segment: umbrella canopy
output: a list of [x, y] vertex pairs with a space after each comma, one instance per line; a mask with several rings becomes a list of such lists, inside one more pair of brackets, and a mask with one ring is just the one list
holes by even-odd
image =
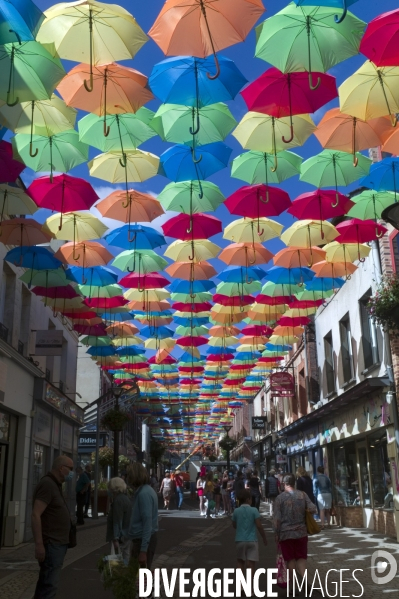
[[280, 236], [283, 226], [279, 223], [270, 219], [265, 218], [253, 219], [242, 218], [232, 222], [225, 229], [223, 238], [240, 243], [241, 242], [254, 242], [261, 243]]
[[34, 270], [48, 270], [57, 269], [61, 266], [61, 262], [53, 256], [51, 252], [45, 248], [39, 247], [21, 246], [8, 251], [4, 259], [5, 260], [17, 266]]
[[136, 271], [139, 273], [146, 274], [152, 272], [162, 271], [168, 264], [166, 260], [159, 256], [152, 250], [129, 250], [121, 252], [113, 261], [111, 265], [123, 271], [127, 271], [131, 272]]
[[159, 216], [164, 212], [158, 200], [148, 193], [143, 193], [133, 189], [127, 191], [117, 190], [99, 202], [96, 207], [103, 216], [127, 223], [134, 222], [150, 222]]
[[[341, 15], [335, 15], [334, 18], [335, 22], [338, 23], [342, 22], [345, 18], [347, 13], [347, 7], [358, 1], [356, 0], [316, 0], [317, 6], [326, 6], [336, 8], [344, 10]], [[315, 0], [293, 0], [297, 6], [314, 6]]]
[[[56, 257], [63, 261], [64, 263], [82, 267], [82, 270], [93, 267], [105, 265], [109, 263], [112, 260], [113, 256], [103, 245], [97, 242], [89, 242], [87, 241], [76, 243], [72, 241], [61, 246], [56, 253]], [[87, 270], [86, 273], [82, 273], [82, 278], [86, 277], [86, 281], [89, 274]]]
[[178, 262], [183, 262], [187, 261], [200, 262], [216, 257], [220, 250], [220, 247], [206, 239], [200, 239], [202, 240], [189, 241], [177, 240], [170, 245], [164, 253], [165, 256]]
[[258, 184], [259, 185], [246, 186], [242, 187], [236, 191], [226, 199], [225, 204], [231, 214], [236, 214], [245, 217], [253, 218], [277, 216], [290, 207], [291, 203], [288, 193], [278, 188], [270, 187], [266, 185]]
[[361, 184], [367, 187], [380, 191], [391, 191], [395, 192], [395, 201], [398, 191], [399, 193], [399, 158], [391, 157], [387, 157], [381, 161], [372, 165], [368, 176], [361, 181]]
[[170, 281], [163, 276], [155, 272], [150, 272], [147, 274], [143, 274], [131, 273], [123, 277], [119, 282], [123, 287], [142, 290], [146, 289], [159, 288], [163, 288], [169, 285]]
[[326, 277], [333, 278], [344, 277], [349, 278], [356, 271], [358, 267], [353, 264], [349, 262], [335, 262], [333, 263], [324, 261], [317, 263], [313, 264], [312, 269], [316, 274], [317, 277]]
[[176, 183], [171, 183], [166, 186], [158, 196], [157, 199], [166, 210], [174, 210], [188, 214], [192, 214], [202, 212], [215, 211], [218, 206], [223, 202], [225, 198], [217, 185], [206, 181], [184, 181]]
[[19, 176], [26, 166], [19, 160], [14, 160], [13, 155], [12, 145], [8, 142], [1, 140], [0, 143], [0, 183], [14, 182]]
[[232, 283], [238, 283], [242, 284], [243, 282], [248, 283], [251, 279], [254, 281], [258, 281], [262, 279], [265, 275], [265, 271], [258, 266], [251, 266], [247, 268], [233, 266], [229, 266], [218, 273], [218, 278], [222, 281]]
[[129, 249], [136, 249], [140, 250], [147, 249], [153, 249], [157, 247], [160, 247], [166, 243], [164, 236], [154, 229], [150, 227], [136, 224], [137, 225], [127, 225], [114, 229], [103, 237], [109, 244], [120, 248]]
[[368, 24], [360, 45], [360, 52], [364, 55], [377, 66], [397, 66], [399, 63], [398, 42], [399, 38], [399, 10], [397, 9], [382, 14], [371, 20]]
[[222, 225], [220, 220], [213, 216], [198, 213], [191, 216], [185, 214], [181, 214], [168, 220], [165, 224], [162, 225], [162, 229], [165, 235], [171, 237], [186, 241], [197, 239], [208, 239], [212, 236], [222, 232]]
[[295, 247], [308, 248], [308, 249], [315, 245], [322, 245], [334, 240], [339, 234], [338, 230], [333, 225], [327, 221], [303, 220], [295, 223], [283, 232], [280, 239], [288, 246]]
[[45, 17], [36, 5], [30, 0], [2, 0], [0, 7], [0, 44], [5, 44], [11, 42], [15, 42], [17, 37], [21, 41], [34, 40], [38, 32], [39, 28]]
[[243, 153], [233, 159], [231, 170], [231, 176], [243, 180], [250, 184], [271, 183], [279, 183], [299, 173], [301, 166], [302, 158], [295, 153], [283, 150], [278, 153], [278, 161], [277, 168], [274, 168], [275, 155], [264, 152], [249, 151]]
[[353, 202], [346, 196], [336, 191], [330, 190], [323, 190], [319, 189], [312, 192], [308, 192], [300, 195], [293, 201], [287, 212], [300, 219], [318, 219], [322, 221], [346, 214], [353, 205]]
[[302, 163], [301, 168], [300, 180], [314, 185], [319, 188], [330, 187], [335, 187], [336, 191], [339, 186], [346, 186], [355, 181], [361, 176], [366, 176], [369, 172], [372, 161], [357, 151], [355, 155], [356, 169], [354, 167], [352, 156], [346, 152], [334, 150], [326, 149], [320, 153], [310, 158]]
[[281, 250], [274, 256], [273, 261], [276, 266], [287, 268], [301, 268], [305, 266], [311, 266], [314, 261], [318, 262], [325, 258], [325, 251], [315, 246], [311, 248], [288, 247]]
[[371, 247], [367, 245], [356, 243], [341, 243], [337, 241], [334, 241], [324, 246], [325, 253], [325, 259], [329, 262], [354, 262], [355, 260], [359, 260], [363, 261], [369, 254], [371, 250]]
[[396, 201], [395, 194], [388, 192], [376, 192], [373, 190], [366, 190], [352, 197], [354, 204], [347, 214], [348, 216], [357, 218], [363, 220], [373, 219], [377, 223], [377, 219], [381, 218], [382, 211]]
[[32, 214], [37, 211], [38, 207], [28, 194], [20, 188], [12, 185], [4, 184], [0, 184], [0, 222], [2, 221], [5, 214], [19, 214], [21, 215]]
[[46, 289], [53, 287], [60, 287], [69, 285], [69, 280], [66, 278], [65, 271], [61, 268], [57, 269], [43, 270], [27, 270], [19, 279], [25, 283], [30, 287], [32, 285], [42, 287]]
[[227, 166], [232, 151], [233, 150], [221, 142], [214, 143], [201, 146], [200, 151], [201, 158], [199, 162], [193, 162], [193, 149], [187, 146], [181, 145], [177, 145], [173, 146], [164, 152], [160, 158], [160, 164], [158, 173], [174, 181], [200, 180], [205, 179], [215, 173]]
[[76, 266], [70, 268], [65, 272], [68, 279], [78, 283], [81, 283], [82, 276], [87, 275], [88, 285], [93, 286], [101, 286], [112, 285], [117, 282], [117, 275], [111, 270], [100, 265], [84, 269]]
[[90, 175], [114, 183], [124, 182], [126, 186], [125, 203], [128, 187], [128, 182], [142, 182], [156, 175], [159, 167], [159, 158], [151, 153], [140, 150], [127, 150], [123, 152], [109, 152], [98, 155], [92, 160], [88, 164]]
[[60, 225], [60, 215], [56, 214], [48, 218], [43, 226], [43, 231], [52, 235], [58, 239], [67, 240], [73, 240], [74, 244], [82, 241], [100, 238], [107, 231], [107, 227], [97, 218], [88, 212], [79, 211], [69, 212], [64, 214]]
[[268, 280], [276, 284], [281, 285], [300, 285], [304, 283], [313, 279], [314, 273], [310, 269], [306, 267], [294, 268], [287, 268], [275, 266], [266, 271], [266, 276]]
[[223, 249], [218, 258], [230, 266], [232, 264], [242, 266], [248, 266], [256, 264], [261, 264], [269, 262], [273, 256], [270, 251], [259, 243], [233, 243]]
[[49, 242], [52, 236], [51, 232], [44, 232], [42, 229], [42, 225], [33, 219], [18, 218], [14, 218], [2, 222], [0, 230], [1, 232], [1, 242], [6, 245], [33, 246], [37, 244], [44, 244]]
[[171, 276], [188, 281], [192, 281], [204, 279], [209, 279], [217, 275], [217, 273], [213, 266], [205, 260], [201, 260], [201, 262], [197, 263], [189, 261], [177, 262], [169, 266], [164, 270]]
[[377, 239], [383, 236], [387, 231], [387, 229], [381, 225], [371, 220], [362, 220], [355, 218], [339, 223], [336, 228], [339, 234], [337, 241], [340, 243], [366, 243]]

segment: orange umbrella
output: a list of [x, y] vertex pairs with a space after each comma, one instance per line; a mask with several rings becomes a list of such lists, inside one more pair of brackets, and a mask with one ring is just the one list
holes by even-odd
[[13, 218], [13, 219], [2, 221], [0, 229], [0, 241], [6, 245], [30, 246], [47, 243], [51, 240], [52, 236], [42, 231], [42, 225], [33, 219], [17, 218]]
[[106, 114], [134, 113], [142, 106], [155, 97], [147, 86], [148, 78], [138, 71], [132, 68], [121, 66], [115, 63], [111, 63], [93, 67], [93, 93], [87, 93], [84, 83], [90, 76], [90, 66], [85, 64], [77, 65], [64, 77], [57, 89], [67, 105], [104, 117], [104, 134], [107, 134], [106, 119]]
[[165, 300], [159, 301], [133, 301], [127, 304], [129, 309], [133, 311], [136, 310], [141, 311], [145, 310], [149, 312], [153, 312], [154, 311], [159, 312], [171, 309], [171, 306], [169, 302]]
[[297, 336], [301, 335], [304, 331], [304, 327], [298, 326], [283, 326], [279, 325], [274, 328], [273, 334], [276, 335], [285, 337], [286, 336]]
[[399, 137], [398, 133], [399, 129], [395, 128], [382, 147], [382, 151], [397, 155], [399, 154]]
[[268, 340], [268, 337], [264, 336], [255, 336], [245, 335], [239, 339], [241, 345], [242, 344], [257, 345], [266, 344]]
[[240, 334], [241, 330], [236, 327], [233, 327], [214, 326], [209, 329], [209, 334], [214, 337], [218, 337], [233, 336], [239, 334]]
[[230, 326], [243, 320], [247, 317], [248, 313], [245, 309], [243, 312], [235, 313], [218, 313], [211, 310], [210, 314], [210, 318], [214, 321], [222, 324], [226, 324]]
[[110, 335], [121, 337], [128, 337], [137, 334], [139, 331], [137, 327], [131, 323], [125, 322], [119, 323], [119, 322], [108, 326], [105, 330]]
[[358, 267], [350, 262], [335, 262], [333, 263], [325, 261], [322, 261], [315, 264], [310, 268], [315, 272], [317, 277], [321, 277], [336, 278], [345, 276], [348, 278], [356, 271]]
[[[66, 243], [56, 252], [55, 257], [67, 264], [71, 264], [85, 268], [102, 265], [105, 265], [113, 259], [113, 256], [104, 246], [97, 242], [86, 241], [74, 244], [74, 242], [70, 242]], [[76, 255], [78, 259], [75, 259]]]
[[234, 0], [234, 3], [228, 0], [167, 0], [148, 34], [160, 47], [167, 56], [191, 55], [204, 58], [213, 53], [217, 70], [214, 76], [207, 75], [211, 79], [215, 79], [219, 76], [220, 70], [216, 52], [244, 40], [265, 9], [261, 0]]
[[218, 258], [229, 265], [232, 264], [240, 266], [248, 266], [256, 264], [263, 264], [269, 262], [274, 255], [266, 249], [261, 243], [233, 243], [223, 249]]
[[186, 280], [200, 280], [209, 279], [217, 275], [217, 273], [213, 266], [206, 261], [202, 261], [199, 263], [188, 262], [176, 262], [167, 267], [165, 270], [170, 276]]
[[312, 248], [287, 247], [281, 250], [274, 256], [273, 261], [276, 266], [287, 268], [307, 267], [312, 265], [315, 260], [324, 260], [325, 256], [325, 251], [316, 246], [312, 246]]
[[127, 191], [118, 190], [113, 192], [104, 199], [99, 202], [96, 207], [103, 216], [109, 218], [121, 221], [125, 223], [138, 222], [150, 222], [164, 213], [164, 211], [159, 201], [149, 194], [140, 192], [136, 190], [132, 189]]
[[352, 153], [354, 157], [354, 163], [357, 162], [355, 152], [382, 145], [392, 133], [392, 126], [389, 116], [380, 117], [366, 121], [341, 112], [338, 108], [333, 108], [327, 112], [321, 120], [314, 134], [324, 148], [327, 148]]

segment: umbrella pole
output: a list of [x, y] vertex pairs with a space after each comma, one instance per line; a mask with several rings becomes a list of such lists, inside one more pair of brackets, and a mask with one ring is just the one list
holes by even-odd
[[87, 244], [83, 243], [83, 261], [82, 268], [83, 266], [82, 275], [82, 281], [85, 286], [87, 283], [87, 278], [85, 281], [84, 277], [85, 263], [86, 245]]
[[335, 183], [336, 197], [336, 201], [331, 204], [332, 207], [334, 208], [338, 206], [339, 202], [338, 188], [337, 181], [336, 163], [336, 159], [334, 154], [333, 156], [333, 163], [334, 173]]
[[107, 109], [107, 68], [105, 68], [104, 71], [104, 102], [103, 109], [104, 113], [103, 132], [104, 137], [108, 137], [110, 131], [110, 127], [106, 125], [108, 124], [106, 123]]
[[[323, 222], [323, 220], [322, 215], [323, 217], [322, 211], [322, 207], [320, 193], [318, 195], [319, 209], [320, 223], [321, 235], [321, 239], [324, 239]], [[310, 228], [309, 230], [309, 238], [310, 236]]]
[[353, 166], [357, 168], [358, 162], [358, 158], [356, 155], [356, 132], [357, 118], [353, 116], [353, 127], [352, 136], [353, 156]]
[[288, 92], [289, 101], [290, 121], [290, 138], [286, 140], [284, 136], [282, 136], [282, 141], [287, 144], [292, 142], [294, 137], [294, 129], [293, 122], [292, 107], [291, 86], [291, 78], [289, 72], [287, 76]]
[[58, 229], [60, 231], [61, 231], [63, 224], [63, 218], [64, 202], [65, 184], [65, 180], [63, 177], [62, 187], [61, 204], [60, 219], [60, 223]]
[[396, 127], [397, 121], [397, 117], [392, 115], [392, 112], [390, 108], [384, 84], [382, 77], [381, 71], [378, 69], [376, 69], [379, 82], [381, 86], [384, 98], [390, 118], [392, 127]]
[[306, 24], [308, 44], [308, 60], [309, 82], [309, 87], [311, 90], [315, 90], [320, 86], [321, 82], [321, 81], [320, 77], [318, 77], [316, 85], [314, 86], [312, 81], [311, 62], [311, 45], [310, 41], [311, 31], [311, 18], [309, 14], [306, 18]]
[[[34, 113], [35, 103], [36, 102], [32, 101], [31, 106], [31, 119], [30, 136], [30, 140], [29, 153], [32, 158], [36, 156], [38, 153], [38, 149], [37, 147], [34, 153], [33, 150], [33, 129]], [[9, 105], [13, 107], [14, 104]]]
[[200, 192], [199, 193], [199, 199], [202, 199], [203, 197], [203, 190], [202, 186], [201, 181], [198, 170], [197, 164], [194, 160], [195, 172], [196, 170], [197, 179], [199, 187]]
[[276, 172], [278, 164], [277, 159], [276, 143], [275, 126], [275, 117], [272, 116], [272, 152], [274, 156], [274, 165], [275, 166], [271, 167], [272, 172]]
[[195, 59], [194, 62], [195, 83], [196, 93], [196, 113], [197, 121], [195, 129], [194, 126], [194, 121], [195, 111], [194, 106], [192, 110], [193, 112], [193, 125], [189, 130], [191, 135], [195, 135], [199, 132], [200, 128], [199, 104], [199, 94], [198, 71], [198, 67]]
[[73, 220], [74, 221], [73, 226], [73, 259], [76, 261], [78, 261], [80, 257], [80, 254], [77, 255], [79, 256], [75, 256], [76, 235], [76, 215], [74, 215]]
[[90, 84], [88, 85], [86, 80], [84, 80], [84, 86], [87, 92], [93, 92], [93, 19], [92, 10], [90, 7], [89, 12], [89, 42], [90, 46], [89, 50], [90, 56], [89, 63], [90, 61]]
[[345, 18], [347, 14], [347, 9], [346, 0], [342, 0], [343, 6], [343, 12], [341, 16], [340, 17], [337, 15], [334, 16], [335, 23], [340, 24], [338, 23], [342, 23]]
[[[15, 48], [13, 43], [12, 47], [10, 61], [9, 81], [8, 85], [7, 96], [6, 102], [7, 106], [11, 107], [16, 105], [19, 101], [18, 97], [15, 98], [14, 102], [11, 102], [11, 89], [13, 81], [14, 66], [15, 52]], [[21, 42], [18, 36], [19, 42], [21, 45]]]
[[50, 183], [53, 183], [53, 170], [52, 153], [52, 142], [53, 144], [52, 136], [50, 136], [49, 139], [50, 158]]
[[4, 192], [3, 198], [3, 202], [2, 209], [0, 217], [0, 236], [2, 235], [2, 231], [1, 226], [3, 220], [5, 205], [8, 193], [8, 189], [6, 188]]
[[214, 80], [218, 78], [220, 74], [220, 67], [217, 55], [215, 49], [214, 44], [209, 25], [207, 17], [206, 10], [204, 3], [204, 0], [200, 0], [201, 11], [202, 11], [207, 30], [214, 58], [216, 69], [215, 75], [211, 75], [207, 72], [207, 76], [210, 80]]

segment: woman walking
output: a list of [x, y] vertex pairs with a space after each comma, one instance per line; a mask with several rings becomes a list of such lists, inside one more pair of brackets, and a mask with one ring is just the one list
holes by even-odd
[[198, 478], [197, 479], [196, 487], [199, 500], [199, 503], [200, 515], [203, 516], [206, 514], [204, 503], [205, 499], [204, 493], [205, 477], [204, 475], [200, 474]]
[[231, 511], [230, 493], [227, 488], [228, 487], [229, 475], [228, 471], [226, 470], [223, 474], [221, 489], [221, 492], [223, 503], [224, 514], [229, 515], [230, 515]]
[[174, 489], [174, 482], [171, 478], [170, 472], [165, 470], [165, 476], [162, 481], [159, 493], [162, 493], [163, 498], [164, 502], [164, 508], [169, 511], [169, 506], [170, 500], [173, 495]]
[[330, 512], [332, 504], [332, 489], [331, 480], [324, 473], [324, 467], [320, 466], [317, 469], [317, 473], [313, 480], [313, 490], [319, 509], [320, 514], [321, 528], [324, 529], [325, 523], [325, 518], [327, 521], [327, 527], [330, 528]]
[[306, 570], [308, 537], [305, 517], [308, 510], [311, 514], [316, 512], [316, 507], [310, 500], [306, 493], [294, 489], [296, 477], [292, 474], [286, 474], [283, 479], [284, 487], [284, 491], [277, 496], [274, 503], [273, 527], [275, 534], [276, 545], [280, 545], [281, 551], [284, 559], [287, 563], [287, 570], [290, 572], [289, 579], [291, 582], [293, 578], [292, 574], [295, 569], [303, 578]]
[[214, 489], [215, 511], [215, 516], [219, 516], [221, 497], [221, 484], [219, 478], [219, 474], [215, 472], [214, 479]]
[[206, 476], [205, 489], [204, 487], [205, 496], [207, 500], [206, 518], [210, 518], [210, 513], [212, 508], [211, 501], [213, 501], [214, 491], [214, 479], [213, 481], [214, 476], [212, 472], [213, 471], [209, 471]]
[[312, 480], [307, 472], [304, 467], [300, 466], [297, 468], [296, 475], [297, 479], [296, 484], [296, 489], [305, 492], [308, 496], [311, 502], [316, 505], [316, 501], [313, 490], [313, 485]]
[[132, 503], [127, 494], [127, 486], [123, 478], [115, 477], [108, 482], [108, 492], [111, 501], [110, 510], [107, 519], [107, 523], [106, 542], [112, 542], [116, 552], [122, 555], [125, 565], [129, 565], [131, 542], [128, 536], [132, 509]]
[[261, 496], [262, 494], [262, 489], [260, 481], [258, 477], [258, 473], [255, 469], [250, 475], [246, 483], [246, 488], [250, 490], [252, 499], [251, 507], [254, 507], [259, 510]]

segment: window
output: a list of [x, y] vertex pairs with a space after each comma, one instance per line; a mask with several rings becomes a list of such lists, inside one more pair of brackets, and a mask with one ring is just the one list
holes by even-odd
[[356, 447], [354, 442], [348, 442], [334, 447], [334, 453], [333, 470], [331, 474], [331, 479], [333, 490], [333, 498], [336, 505], [341, 506], [355, 506], [360, 505], [360, 501], [359, 486], [357, 478], [357, 466]]
[[349, 316], [347, 316], [339, 322], [340, 333], [341, 346], [342, 366], [342, 370], [344, 384], [354, 378], [353, 366], [352, 351], [352, 340], [351, 336]]
[[369, 467], [374, 503], [373, 508], [393, 509], [393, 493], [390, 463], [388, 456], [386, 431], [380, 430], [368, 437], [369, 451]]
[[333, 393], [335, 390], [335, 377], [334, 360], [334, 356], [332, 340], [332, 334], [330, 331], [324, 338], [325, 362], [326, 376], [327, 390], [327, 394]]
[[371, 292], [369, 292], [366, 297], [359, 301], [362, 332], [362, 341], [364, 365], [364, 369], [367, 369], [374, 365], [379, 363], [379, 356], [377, 338], [377, 329], [374, 321], [370, 315], [366, 307], [370, 296], [371, 296]]

